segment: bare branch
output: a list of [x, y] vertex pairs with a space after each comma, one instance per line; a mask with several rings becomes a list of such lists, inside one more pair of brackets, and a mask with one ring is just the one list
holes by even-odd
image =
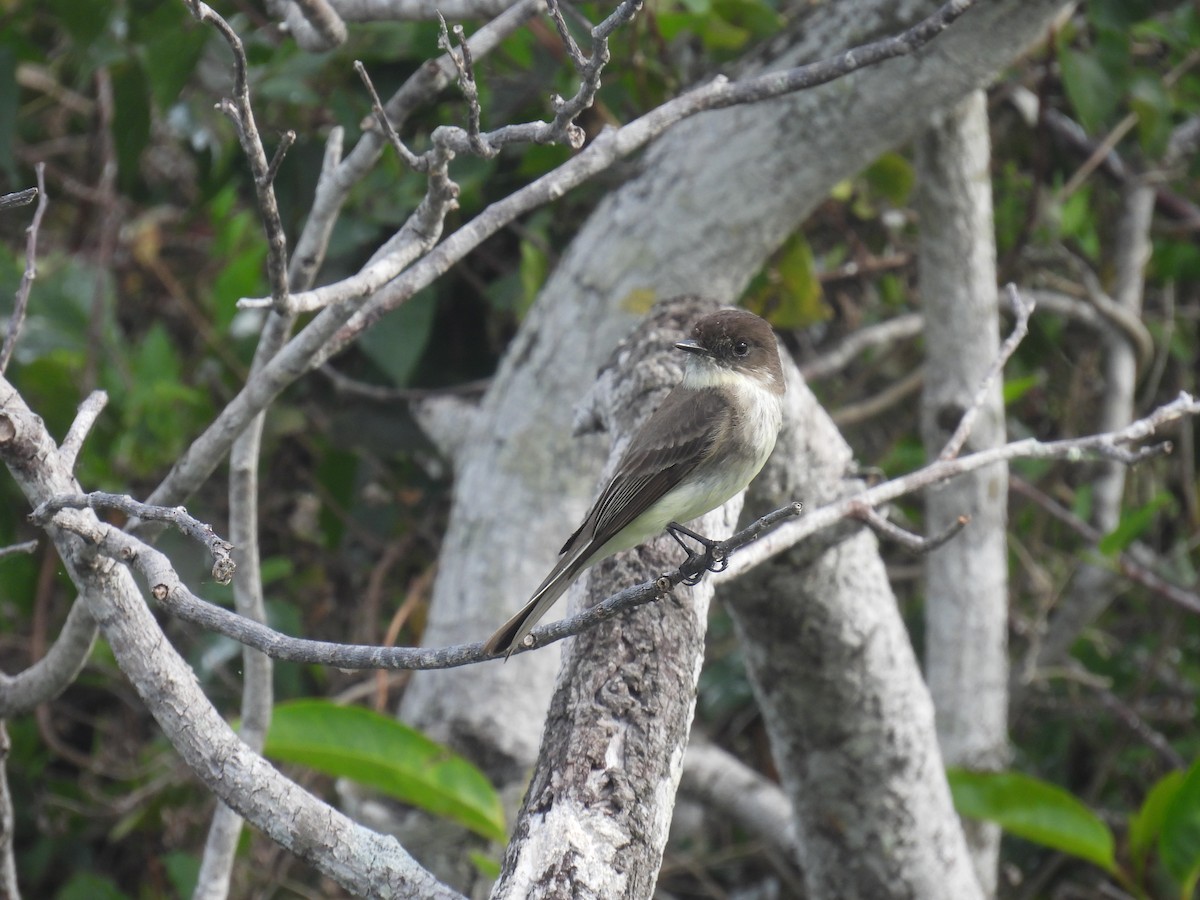
[[[679, 788], [681, 795], [693, 798], [703, 803], [713, 812], [729, 818], [776, 849], [786, 858], [793, 861], [799, 857], [797, 835], [790, 802], [781, 788], [728, 752], [693, 735], [687, 749]], [[797, 886], [796, 895], [802, 896], [804, 891]]]
[[1025, 301], [1013, 282], [1006, 285], [1006, 291], [1016, 319], [1012, 332], [1001, 346], [998, 354], [957, 427], [938, 457], [939, 461], [956, 458], [970, 435], [974, 422], [987, 399], [992, 385], [1000, 375], [1007, 362], [1027, 334], [1029, 319], [1036, 305], [1033, 300]]
[[[1125, 551], [1115, 555], [1111, 560], [1118, 571], [1127, 578], [1179, 606], [1195, 613], [1200, 613], [1200, 595], [1164, 578], [1148, 566], [1133, 553]], [[1010, 485], [1013, 491], [1029, 499], [1055, 518], [1069, 527], [1091, 544], [1097, 545], [1105, 538], [1103, 533], [1043, 492], [1022, 479], [1011, 477]]]
[[564, 20], [558, 0], [547, 0], [547, 8], [566, 51], [568, 55], [578, 70], [583, 71], [588, 61], [570, 33]]
[[281, 140], [271, 161], [265, 174], [265, 179], [269, 184], [273, 184], [277, 175], [280, 166], [287, 152], [294, 143], [296, 139], [296, 132], [290, 129], [282, 135]]
[[970, 516], [961, 515], [938, 535], [924, 536], [905, 530], [889, 520], [873, 507], [865, 505], [852, 506], [848, 512], [849, 516], [858, 519], [866, 524], [875, 532], [894, 541], [915, 553], [925, 554], [937, 549], [954, 537], [970, 522]]
[[1200, 415], [1200, 402], [1184, 391], [1175, 400], [1156, 409], [1148, 415], [1116, 431], [1046, 442], [1028, 438], [953, 459], [936, 461], [908, 475], [888, 481], [808, 513], [801, 520], [784, 524], [747, 549], [731, 562], [727, 571], [714, 576], [719, 582], [738, 577], [749, 569], [786, 550], [845, 517], [851, 505], [860, 503], [875, 507], [964, 473], [1015, 459], [1059, 459], [1074, 463], [1097, 457], [1114, 446], [1122, 446], [1145, 440], [1170, 424]]
[[29, 713], [38, 706], [55, 699], [73, 683], [89, 657], [97, 634], [97, 626], [84, 603], [77, 600], [71, 607], [60, 633], [43, 657], [19, 673], [11, 676], [0, 673], [0, 719]]
[[74, 470], [82, 446], [96, 421], [108, 402], [108, 394], [104, 391], [98, 390], [93, 392], [79, 405], [76, 417], [72, 423], [59, 449], [59, 454], [68, 469]]
[[[120, 667], [181, 757], [213, 793], [248, 819], [272, 839], [303, 858], [358, 896], [445, 898], [461, 897], [416, 863], [393, 837], [384, 837], [361, 826], [292, 782], [242, 742], [206, 697], [192, 671], [163, 634], [126, 567], [107, 565], [69, 532], [120, 532], [99, 522], [90, 510], [61, 510], [50, 532], [63, 563], [96, 622], [102, 623], [105, 637]], [[6, 380], [0, 377], [0, 458], [33, 506], [77, 489], [44, 425]]]
[[459, 86], [468, 104], [468, 122], [467, 135], [472, 151], [481, 157], [488, 158], [495, 156], [498, 150], [482, 140], [480, 131], [481, 125], [481, 112], [472, 56], [461, 25], [456, 24], [453, 30], [460, 47], [460, 53], [456, 54], [443, 16], [438, 12], [440, 31], [438, 47], [446, 51], [457, 70]]
[[88, 494], [60, 495], [44, 501], [29, 516], [30, 521], [41, 526], [48, 524], [55, 514], [64, 509], [115, 509], [142, 520], [168, 523], [185, 535], [205, 546], [214, 558], [212, 575], [219, 584], [229, 584], [237, 567], [229, 555], [234, 546], [218, 536], [211, 526], [194, 519], [182, 506], [172, 508], [150, 505], [136, 501], [126, 495], [119, 495], [102, 492], [93, 492]]
[[45, 164], [39, 162], [35, 168], [38, 185], [36, 192], [38, 202], [31, 224], [27, 227], [26, 260], [25, 269], [15, 296], [14, 305], [3, 344], [0, 348], [0, 374], [4, 373], [12, 356], [24, 322], [33, 280], [36, 278], [37, 239], [41, 223], [48, 201], [44, 183]]
[[31, 540], [3, 547], [0, 547], [0, 559], [13, 555], [24, 554], [31, 554], [37, 550], [38, 544], [38, 540]]
[[[405, 145], [392, 125], [375, 88], [362, 61], [356, 60], [353, 67], [362, 81], [370, 96], [375, 120], [399, 156], [408, 166], [416, 171], [421, 171], [422, 160]], [[452, 52], [449, 56], [454, 59]]]
[[212, 24], [224, 38], [233, 53], [234, 63], [234, 97], [220, 102], [217, 107], [231, 118], [236, 128], [243, 151], [248, 159], [255, 184], [257, 201], [268, 243], [268, 273], [272, 288], [272, 299], [278, 308], [284, 305], [289, 292], [286, 236], [284, 232], [273, 184], [273, 166], [268, 161], [256, 123], [251, 103], [247, 75], [248, 64], [241, 39], [227, 21], [201, 0], [185, 0], [197, 22]]
[[[951, 0], [928, 18], [898, 35], [858, 47], [821, 62], [732, 82], [722, 76], [660, 106], [623, 127], [602, 132], [582, 152], [552, 172], [484, 210], [408, 271], [392, 266], [364, 270], [353, 277], [293, 297], [295, 309], [311, 310], [375, 294], [363, 312], [322, 357], [321, 362], [338, 352], [364, 330], [450, 268], [478, 244], [521, 215], [551, 201], [644, 146], [679, 121], [704, 111], [769, 99], [829, 82], [859, 69], [920, 49], [971, 7], [976, 0]], [[574, 139], [566, 132], [576, 100], [587, 96], [586, 84], [572, 101], [566, 102], [552, 124], [544, 122], [505, 126], [480, 137], [491, 146], [517, 141], [544, 143]], [[453, 153], [472, 152], [465, 130], [443, 126], [434, 132], [435, 145]], [[627, 0], [594, 31], [604, 38], [621, 22], [635, 13], [638, 5]], [[241, 299], [238, 307], [253, 308], [264, 306], [262, 299]], [[594, 51], [594, 61], [608, 52]]]
[[907, 313], [875, 325], [860, 328], [848, 335], [835, 346], [803, 364], [800, 370], [806, 381], [812, 382], [832, 375], [842, 370], [867, 349], [891, 344], [912, 338], [920, 334], [923, 328], [924, 318], [921, 313]]
[[904, 402], [907, 398], [921, 390], [924, 384], [925, 370], [924, 365], [918, 365], [912, 371], [889, 384], [876, 394], [848, 404], [830, 412], [831, 418], [840, 429], [855, 425], [874, 417]]
[[[298, 43], [302, 48], [311, 52], [319, 52], [332, 49], [344, 43], [347, 37], [347, 29], [345, 23], [334, 7], [326, 0], [289, 0], [287, 20]], [[291, 13], [293, 9], [300, 11], [298, 16]]]
[[0, 210], [5, 210], [30, 204], [38, 197], [39, 193], [38, 188], [30, 188], [19, 191], [0, 195]]
[[7, 775], [7, 764], [11, 746], [4, 720], [0, 718], [0, 895], [7, 900], [20, 900], [19, 886], [17, 880], [17, 871], [13, 848], [15, 825], [14, 813]]

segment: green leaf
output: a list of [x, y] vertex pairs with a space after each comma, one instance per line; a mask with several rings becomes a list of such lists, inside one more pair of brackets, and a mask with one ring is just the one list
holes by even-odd
[[386, 373], [394, 385], [401, 387], [406, 385], [424, 350], [431, 331], [435, 307], [435, 299], [432, 291], [427, 289], [418, 293], [364, 334], [359, 344], [370, 359]]
[[1140, 809], [1130, 818], [1129, 833], [1130, 856], [1138, 873], [1144, 871], [1151, 851], [1160, 835], [1167, 808], [1177, 793], [1184, 777], [1182, 770], [1170, 773], [1158, 781], [1149, 792]]
[[864, 174], [866, 182], [872, 193], [884, 197], [895, 207], [903, 207], [908, 201], [915, 182], [915, 175], [913, 167], [910, 162], [898, 153], [886, 153], [867, 168]]
[[1084, 128], [1094, 134], [1102, 130], [1115, 111], [1122, 92], [1102, 63], [1094, 55], [1066, 48], [1059, 52], [1059, 61], [1066, 92]]
[[1200, 876], [1200, 759], [1197, 759], [1184, 776], [1166, 807], [1163, 817], [1159, 845], [1160, 856], [1167, 870], [1185, 889], [1185, 896], [1190, 896], [1192, 887]]
[[1006, 406], [1014, 403], [1032, 389], [1039, 386], [1044, 380], [1044, 373], [1036, 372], [1024, 376], [1005, 380], [1003, 387], [1003, 400]]
[[53, 12], [54, 19], [64, 25], [74, 40], [83, 48], [87, 48], [96, 41], [107, 25], [112, 9], [110, 5], [91, 3], [80, 3], [73, 0], [52, 0], [47, 4]]
[[486, 838], [503, 842], [506, 832], [499, 796], [483, 774], [466, 760], [417, 731], [393, 719], [360, 707], [338, 706], [324, 700], [302, 700], [276, 706], [264, 753], [275, 759], [304, 765], [336, 777], [346, 777], [381, 791], [404, 802], [451, 819]]
[[1137, 116], [1137, 123], [1139, 140], [1142, 150], [1153, 158], [1160, 156], [1164, 151], [1172, 129], [1172, 102], [1161, 79], [1157, 77], [1139, 77], [1131, 87], [1129, 104]]
[[179, 897], [191, 897], [197, 885], [200, 867], [200, 860], [193, 854], [180, 851], [174, 851], [166, 854], [161, 858], [171, 884]]
[[1173, 498], [1167, 492], [1161, 492], [1145, 505], [1131, 510], [1123, 511], [1118, 525], [1100, 541], [1098, 548], [1101, 554], [1108, 557], [1114, 557], [1125, 549], [1135, 540], [1142, 535], [1155, 520], [1162, 509], [1173, 504]]
[[520, 242], [520, 261], [519, 272], [522, 291], [519, 312], [522, 317], [531, 306], [547, 277], [550, 263], [547, 256], [540, 246], [532, 241], [524, 240]]
[[129, 900], [128, 895], [123, 892], [109, 879], [93, 873], [81, 873], [72, 877], [70, 881], [55, 895], [56, 900]]
[[778, 253], [760, 286], [745, 297], [743, 302], [746, 307], [767, 319], [779, 329], [797, 329], [828, 318], [830, 313], [824, 302], [823, 293], [813, 252], [804, 234], [798, 231]]
[[1116, 869], [1113, 834], [1101, 819], [1070, 793], [1055, 785], [1015, 772], [988, 773], [953, 769], [947, 773], [956, 808], [961, 815], [995, 822], [1011, 834], [1091, 862], [1112, 874]]

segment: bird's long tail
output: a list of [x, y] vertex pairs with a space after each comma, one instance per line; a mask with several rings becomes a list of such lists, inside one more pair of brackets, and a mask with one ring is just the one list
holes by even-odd
[[566, 554], [559, 562], [526, 604], [488, 639], [484, 647], [485, 652], [490, 656], [504, 652], [506, 660], [551, 607], [562, 595], [589, 562], [579, 554]]

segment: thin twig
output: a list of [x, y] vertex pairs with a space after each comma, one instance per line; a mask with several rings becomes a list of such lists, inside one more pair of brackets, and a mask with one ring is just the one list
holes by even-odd
[[[1200, 613], [1200, 594], [1168, 580], [1158, 574], [1129, 552], [1123, 551], [1112, 557], [1112, 562], [1118, 571], [1127, 578], [1183, 608]], [[1010, 489], [1033, 502], [1056, 519], [1066, 525], [1091, 544], [1098, 545], [1104, 538], [1103, 533], [1030, 483], [1010, 475]]]
[[[359, 76], [370, 96], [375, 120], [399, 156], [408, 166], [416, 171], [424, 171], [422, 167], [423, 161], [404, 144], [392, 124], [364, 65], [361, 61], [355, 60], [353, 67]], [[452, 52], [448, 55], [457, 62]]]
[[[520, 216], [552, 200], [634, 152], [678, 122], [703, 111], [764, 100], [827, 83], [858, 69], [919, 50], [965, 12], [976, 0], [951, 0], [934, 14], [899, 35], [858, 47], [817, 63], [733, 82], [721, 77], [684, 94], [620, 128], [603, 131], [583, 151], [552, 172], [490, 206], [442, 242], [402, 276], [393, 266], [365, 278], [363, 273], [292, 298], [297, 309], [309, 310], [375, 294], [349, 327], [343, 329], [322, 360], [339, 352], [361, 333], [450, 268], [478, 244]], [[551, 132], [546, 122], [523, 126], [508, 126], [484, 136], [491, 144], [523, 138], [537, 143]], [[463, 132], [459, 138], [444, 134], [441, 145], [454, 152], [471, 150]], [[261, 306], [261, 300], [241, 300], [239, 307]]]
[[59, 454], [68, 469], [74, 470], [78, 456], [88, 435], [109, 400], [106, 391], [98, 390], [93, 392], [79, 405], [76, 416], [59, 448]]
[[[810, 512], [797, 522], [786, 523], [750, 547], [732, 561], [727, 571], [714, 577], [719, 582], [734, 578], [844, 518], [850, 505], [858, 503], [878, 506], [968, 472], [1015, 459], [1060, 459], [1075, 463], [1099, 457], [1110, 448], [1147, 440], [1169, 425], [1200, 415], [1200, 401], [1182, 391], [1175, 400], [1159, 407], [1146, 416], [1116, 431], [1046, 442], [1028, 438], [947, 460], [938, 460], [910, 474], [876, 485], [861, 492]], [[1198, 612], [1190, 602], [1184, 607]]]
[[924, 318], [921, 313], [907, 313], [877, 324], [861, 328], [849, 334], [836, 345], [804, 363], [800, 368], [805, 380], [810, 382], [831, 376], [842, 370], [867, 349], [891, 344], [916, 337], [923, 330]]
[[485, 392], [493, 381], [490, 377], [438, 388], [403, 388], [372, 384], [355, 379], [326, 364], [319, 369], [319, 373], [328, 379], [338, 393], [366, 398], [377, 402], [392, 403], [399, 401], [411, 401], [450, 396], [479, 396]]
[[481, 136], [481, 112], [472, 56], [461, 24], [454, 25], [453, 33], [459, 44], [459, 53], [455, 53], [445, 19], [439, 11], [438, 18], [440, 31], [438, 47], [448, 53], [457, 71], [459, 86], [468, 105], [468, 121], [467, 136], [472, 150], [481, 157], [488, 158], [495, 156], [498, 150], [485, 142]]
[[49, 199], [45, 189], [44, 180], [45, 164], [39, 162], [35, 168], [38, 185], [36, 191], [38, 202], [31, 224], [27, 227], [26, 258], [25, 270], [16, 292], [13, 309], [3, 344], [0, 348], [0, 374], [4, 373], [12, 356], [24, 322], [33, 280], [36, 278], [37, 239], [42, 219]]
[[986, 401], [992, 385], [1000, 375], [1006, 363], [1028, 332], [1028, 323], [1035, 306], [1034, 300], [1025, 300], [1012, 282], [1006, 286], [1006, 292], [1016, 319], [1012, 332], [1002, 345], [997, 356], [953, 434], [939, 455], [938, 460], [948, 460], [956, 457], [970, 435], [974, 422]]
[[549, 13], [567, 53], [578, 71], [582, 71], [587, 64], [587, 59], [570, 33], [564, 20], [558, 0], [547, 0], [547, 7]]
[[889, 520], [873, 507], [862, 504], [850, 508], [849, 515], [864, 522], [875, 532], [894, 541], [914, 553], [925, 554], [937, 549], [957, 535], [970, 521], [970, 516], [961, 515], [938, 535], [923, 536], [904, 529]]
[[0, 547], [0, 559], [11, 555], [24, 554], [31, 554], [35, 552], [38, 546], [38, 541], [35, 539], [16, 544]]
[[185, 0], [198, 22], [213, 24], [230, 47], [234, 60], [234, 96], [217, 105], [234, 123], [254, 179], [258, 204], [268, 244], [268, 273], [272, 289], [272, 299], [276, 307], [281, 309], [285, 306], [289, 291], [287, 244], [272, 180], [272, 165], [268, 161], [253, 113], [247, 76], [248, 64], [242, 40], [227, 21], [201, 0]]
[[214, 559], [212, 575], [219, 584], [229, 584], [237, 567], [229, 555], [234, 546], [217, 535], [210, 525], [201, 522], [188, 514], [184, 507], [153, 506], [134, 500], [130, 496], [98, 492], [56, 496], [40, 504], [29, 516], [30, 521], [40, 526], [48, 524], [55, 514], [65, 509], [113, 509], [145, 521], [165, 522], [206, 547]]
[[269, 184], [273, 184], [276, 178], [280, 166], [287, 152], [295, 142], [297, 136], [294, 130], [288, 129], [282, 136], [265, 174], [265, 179]]

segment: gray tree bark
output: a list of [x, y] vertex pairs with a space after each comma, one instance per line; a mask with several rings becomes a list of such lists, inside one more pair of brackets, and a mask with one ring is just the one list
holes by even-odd
[[[744, 649], [746, 666], [770, 736], [772, 752], [793, 808], [802, 871], [810, 898], [910, 898], [914, 900], [968, 900], [982, 896], [951, 801], [935, 732], [933, 707], [871, 531], [845, 527], [838, 542], [828, 536], [798, 546], [720, 590]], [[783, 432], [773, 458], [748, 491], [747, 508], [756, 512], [799, 499], [812, 509], [855, 489], [847, 479], [853, 461], [851, 450], [791, 364]]]
[[[925, 375], [921, 406], [921, 430], [928, 457], [937, 458], [998, 356], [1000, 346], [986, 95], [977, 90], [937, 119], [917, 141], [920, 228], [919, 279], [925, 314]], [[1007, 760], [1008, 608], [1008, 571], [1006, 530], [1008, 484], [1007, 465], [999, 464], [955, 479], [925, 493], [926, 532], [940, 534], [964, 514], [972, 517], [967, 529], [926, 557], [926, 672], [936, 711], [938, 737], [946, 764], [989, 770], [1000, 769]], [[986, 896], [995, 895], [1000, 833], [996, 825], [965, 821], [975, 869]], [[1000, 446], [1006, 439], [1001, 377], [988, 390], [968, 442], [970, 451]]]

